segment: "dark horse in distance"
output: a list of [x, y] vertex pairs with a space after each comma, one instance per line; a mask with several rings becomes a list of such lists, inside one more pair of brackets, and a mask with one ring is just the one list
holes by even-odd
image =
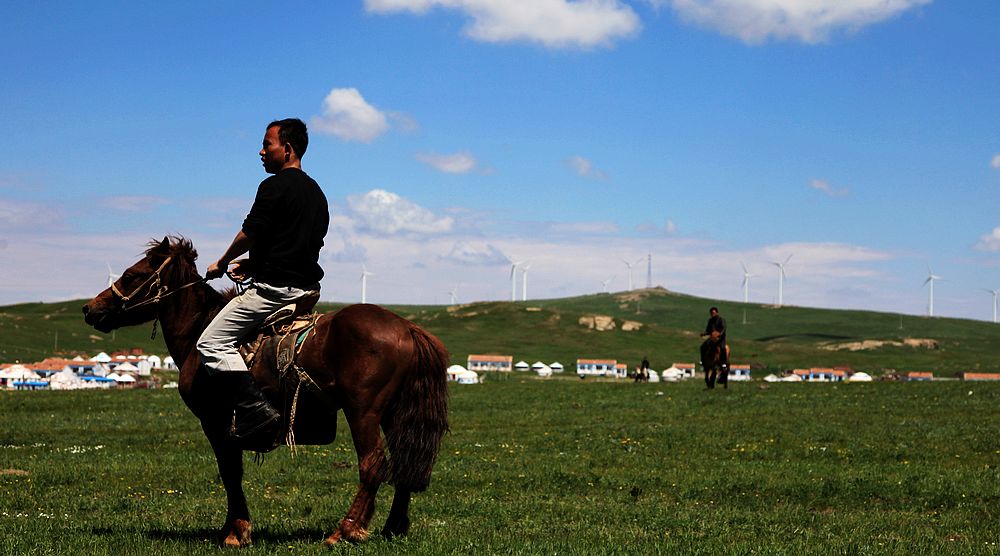
[[[448, 431], [446, 368], [449, 356], [439, 340], [416, 325], [376, 305], [361, 304], [318, 317], [314, 330], [301, 345], [296, 364], [312, 378], [313, 389], [302, 388], [294, 410], [289, 405], [290, 397], [275, 368], [275, 355], [256, 357], [251, 371], [274, 407], [283, 412], [287, 425], [289, 411], [294, 411], [294, 438], [298, 444], [327, 444], [335, 440], [337, 412], [342, 409], [349, 425], [358, 460], [360, 483], [353, 502], [336, 530], [326, 540], [327, 545], [343, 540], [358, 542], [366, 540], [378, 490], [383, 481], [394, 485], [393, 501], [382, 532], [387, 537], [406, 534], [410, 525], [408, 514], [411, 493], [426, 490], [443, 435]], [[228, 512], [221, 533], [225, 545], [242, 546], [251, 543], [251, 521], [242, 484], [243, 450], [228, 432], [232, 413], [219, 406], [212, 382], [206, 375], [195, 346], [200, 333], [234, 293], [220, 293], [203, 281], [194, 264], [197, 254], [189, 240], [164, 238], [162, 242], [152, 241], [144, 257], [125, 271], [115, 283], [83, 307], [86, 322], [103, 332], [150, 321], [161, 322], [166, 346], [180, 369], [179, 390], [184, 402], [199, 419], [214, 451], [227, 496]]]
[[[721, 343], [717, 342], [709, 346], [706, 352], [705, 359], [702, 363], [705, 375], [705, 381], [708, 389], [713, 389], [717, 383], [728, 389], [728, 367], [723, 365], [722, 348]], [[728, 345], [725, 348], [728, 356], [729, 350]]]

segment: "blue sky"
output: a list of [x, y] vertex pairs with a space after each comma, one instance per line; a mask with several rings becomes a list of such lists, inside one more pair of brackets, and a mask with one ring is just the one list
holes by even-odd
[[[311, 141], [303, 166], [323, 187], [331, 204], [332, 224], [322, 256], [324, 300], [359, 301], [362, 264], [369, 270], [368, 301], [379, 303], [443, 303], [511, 298], [510, 260], [528, 260], [528, 299], [560, 297], [628, 287], [628, 262], [652, 255], [653, 283], [678, 292], [742, 301], [743, 262], [751, 272], [749, 299], [763, 305], [777, 302], [777, 261], [788, 260], [783, 292], [784, 304], [927, 314], [927, 269], [944, 278], [935, 283], [934, 315], [992, 320], [991, 293], [1000, 279], [1000, 2], [913, 0], [346, 0], [277, 6], [260, 2], [171, 3], [129, 2], [10, 4], [0, 25], [0, 42], [5, 52], [0, 92], [8, 137], [0, 157], [0, 304], [90, 297], [139, 255], [148, 239], [178, 233], [194, 240], [202, 269], [224, 250], [241, 223], [263, 174], [257, 154], [267, 121], [293, 115], [310, 123]], [[635, 286], [645, 286], [645, 264], [633, 269]]]

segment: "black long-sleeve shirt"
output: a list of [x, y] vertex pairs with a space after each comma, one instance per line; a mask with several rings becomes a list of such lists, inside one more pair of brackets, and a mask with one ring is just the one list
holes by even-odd
[[707, 323], [705, 333], [707, 335], [711, 335], [712, 332], [719, 332], [719, 339], [725, 346], [726, 338], [726, 320], [720, 315], [716, 315], [711, 317], [710, 317]]
[[242, 230], [253, 242], [249, 255], [252, 276], [257, 280], [273, 286], [289, 286], [304, 288], [317, 284], [324, 274], [319, 264], [319, 253], [329, 226], [329, 214], [327, 200], [320, 186], [303, 171], [297, 168], [287, 168], [261, 182], [251, 209], [243, 223]]

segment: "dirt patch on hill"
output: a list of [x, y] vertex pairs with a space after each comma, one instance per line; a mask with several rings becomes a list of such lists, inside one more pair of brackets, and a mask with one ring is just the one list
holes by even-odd
[[10, 476], [29, 476], [31, 472], [25, 470], [9, 468], [7, 469], [0, 469], [0, 477], [5, 475]]
[[828, 344], [821, 344], [818, 348], [830, 351], [863, 351], [880, 349], [884, 347], [908, 347], [921, 349], [934, 350], [938, 349], [939, 344], [936, 340], [930, 339], [906, 338], [901, 341], [887, 340], [865, 340], [859, 341]]
[[614, 317], [603, 315], [583, 315], [578, 320], [579, 324], [592, 330], [603, 331], [613, 330], [618, 326], [613, 318]]

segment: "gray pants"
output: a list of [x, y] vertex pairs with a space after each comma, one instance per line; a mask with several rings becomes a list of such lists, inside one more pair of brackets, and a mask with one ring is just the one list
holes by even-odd
[[278, 287], [255, 281], [242, 294], [235, 297], [218, 313], [199, 338], [197, 346], [201, 362], [211, 371], [248, 371], [244, 360], [238, 349], [238, 344], [257, 329], [268, 316], [279, 309], [314, 291], [319, 291], [319, 283], [309, 289], [302, 289], [291, 287]]

